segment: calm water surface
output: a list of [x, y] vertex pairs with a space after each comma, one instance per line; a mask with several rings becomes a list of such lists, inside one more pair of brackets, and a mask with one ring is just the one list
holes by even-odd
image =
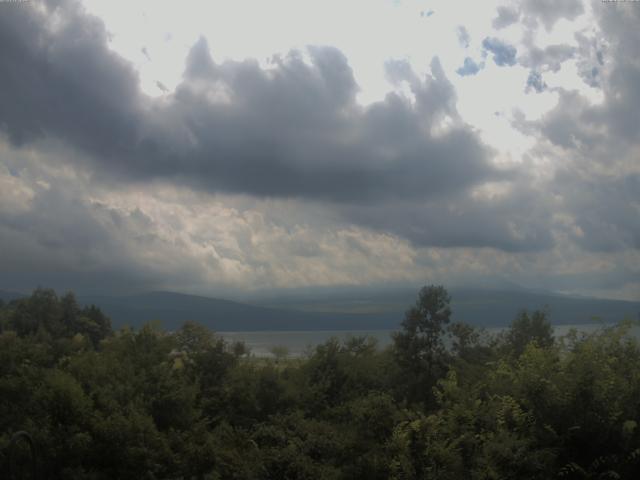
[[[344, 340], [350, 337], [369, 336], [376, 339], [380, 348], [384, 348], [392, 342], [391, 334], [396, 330], [365, 330], [361, 331], [265, 331], [243, 332], [217, 332], [229, 341], [243, 341], [250, 349], [252, 354], [258, 357], [272, 357], [271, 348], [276, 347], [286, 347], [290, 357], [300, 357], [317, 345], [325, 342], [333, 337]], [[578, 325], [562, 325], [554, 326], [556, 336], [563, 336], [573, 328], [586, 333], [602, 328], [602, 324], [582, 324]], [[486, 328], [487, 333], [497, 333], [505, 328]], [[637, 327], [633, 329], [637, 335], [640, 331]]]

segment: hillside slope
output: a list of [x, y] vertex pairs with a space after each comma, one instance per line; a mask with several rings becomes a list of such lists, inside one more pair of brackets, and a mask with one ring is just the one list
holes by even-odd
[[[80, 296], [79, 301], [84, 304], [95, 303], [112, 318], [114, 326], [130, 325], [139, 326], [148, 321], [159, 320], [168, 329], [178, 328], [184, 321], [189, 320], [200, 322], [217, 331], [302, 330], [368, 330], [397, 328], [404, 317], [404, 313], [415, 300], [415, 293], [405, 292], [386, 297], [378, 294], [368, 297], [362, 295], [351, 301], [343, 296], [339, 301], [331, 298], [296, 301], [275, 300], [258, 305], [206, 297], [169, 292], [152, 292], [136, 295], [117, 297]], [[464, 321], [475, 325], [491, 327], [508, 325], [522, 308], [532, 310], [548, 306], [553, 324], [581, 324], [593, 322], [595, 317], [604, 322], [616, 322], [626, 318], [637, 318], [640, 311], [640, 302], [634, 302], [574, 297], [533, 292], [472, 289], [451, 289], [453, 321]]]

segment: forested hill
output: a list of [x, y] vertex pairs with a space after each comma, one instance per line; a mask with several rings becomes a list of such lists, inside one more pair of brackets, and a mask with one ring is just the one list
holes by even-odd
[[[123, 297], [79, 297], [81, 304], [96, 304], [111, 317], [114, 325], [140, 325], [151, 320], [160, 320], [166, 329], [176, 329], [186, 320], [198, 321], [217, 331], [286, 330], [369, 330], [398, 328], [407, 308], [415, 302], [415, 294], [399, 292], [394, 295], [361, 296], [352, 300], [343, 297], [341, 301], [328, 297], [301, 302], [284, 301], [255, 305], [205, 297], [167, 292], [155, 292]], [[591, 322], [595, 317], [605, 322], [616, 322], [626, 318], [637, 318], [640, 311], [640, 302], [633, 302], [573, 297], [524, 291], [485, 290], [467, 288], [451, 290], [452, 300], [452, 319], [478, 326], [507, 326], [522, 308], [532, 310], [548, 306], [551, 321], [556, 324], [582, 324]]]
[[[575, 330], [557, 339], [544, 311], [523, 312], [501, 333], [482, 332], [469, 325], [451, 321], [450, 296], [442, 286], [427, 286], [419, 292], [390, 345], [381, 350], [373, 338], [351, 337], [341, 342], [335, 337], [313, 348], [302, 358], [288, 359], [285, 354], [271, 358], [254, 358], [242, 343], [230, 343], [204, 326], [188, 322], [170, 333], [151, 323], [138, 329], [114, 329], [100, 308], [80, 306], [72, 293], [59, 297], [53, 290], [38, 289], [29, 297], [0, 306], [0, 478], [44, 478], [55, 480], [165, 479], [238, 479], [414, 480], [501, 479], [640, 479], [640, 344], [631, 322], [582, 334]], [[27, 448], [24, 435], [30, 435], [36, 446], [34, 459]], [[34, 465], [45, 475], [27, 475]]]
[[[199, 322], [216, 331], [303, 330], [369, 330], [398, 328], [406, 310], [415, 300], [415, 292], [407, 289], [387, 292], [368, 291], [317, 294], [305, 297], [297, 296], [264, 298], [251, 304], [213, 298], [169, 292], [154, 292], [124, 296], [77, 296], [82, 305], [97, 304], [111, 319], [115, 327], [126, 325], [140, 326], [149, 321], [160, 321], [165, 329], [175, 330], [186, 320]], [[522, 290], [506, 290], [467, 288], [452, 288], [451, 292], [452, 300], [452, 320], [487, 327], [508, 325], [522, 308], [532, 310], [547, 306], [553, 324], [589, 324], [595, 318], [608, 323], [616, 322], [626, 318], [637, 319], [640, 311], [640, 302], [575, 297]], [[21, 297], [18, 293], [0, 291], [0, 299], [7, 301]]]
[[151, 292], [137, 295], [116, 297], [98, 296], [79, 296], [78, 300], [82, 304], [96, 304], [111, 318], [115, 327], [123, 325], [140, 326], [149, 321], [160, 321], [165, 329], [174, 330], [180, 327], [184, 321], [195, 321], [217, 331], [300, 330], [336, 330], [345, 329], [360, 330], [396, 328], [402, 317], [392, 317], [385, 313], [375, 314], [326, 313], [306, 312], [257, 306], [221, 299], [167, 292]]

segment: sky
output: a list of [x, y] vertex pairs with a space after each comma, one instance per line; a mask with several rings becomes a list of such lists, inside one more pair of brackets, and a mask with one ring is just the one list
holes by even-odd
[[0, 289], [27, 291], [39, 286], [95, 293], [165, 290], [230, 297], [268, 289], [442, 284], [491, 285], [507, 284], [584, 295], [640, 301], [640, 2], [565, 1], [538, 0], [465, 2], [389, 0], [317, 1], [165, 1], [46, 0], [0, 3]]

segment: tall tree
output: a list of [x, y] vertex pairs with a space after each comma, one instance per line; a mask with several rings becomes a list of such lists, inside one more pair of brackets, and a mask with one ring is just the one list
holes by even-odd
[[537, 310], [530, 314], [524, 309], [512, 323], [503, 336], [503, 340], [506, 344], [506, 348], [512, 352], [516, 357], [521, 355], [529, 343], [535, 343], [539, 346], [544, 348], [552, 346], [554, 342], [553, 328], [548, 318], [549, 315], [547, 310]]
[[420, 291], [415, 305], [406, 312], [404, 321], [402, 323], [403, 330], [394, 335], [394, 349], [397, 361], [406, 376], [403, 381], [406, 382], [407, 396], [409, 401], [427, 402], [431, 399], [431, 390], [438, 378], [445, 374], [446, 364], [446, 351], [443, 339], [445, 328], [451, 318], [450, 297], [444, 286], [424, 286]]

